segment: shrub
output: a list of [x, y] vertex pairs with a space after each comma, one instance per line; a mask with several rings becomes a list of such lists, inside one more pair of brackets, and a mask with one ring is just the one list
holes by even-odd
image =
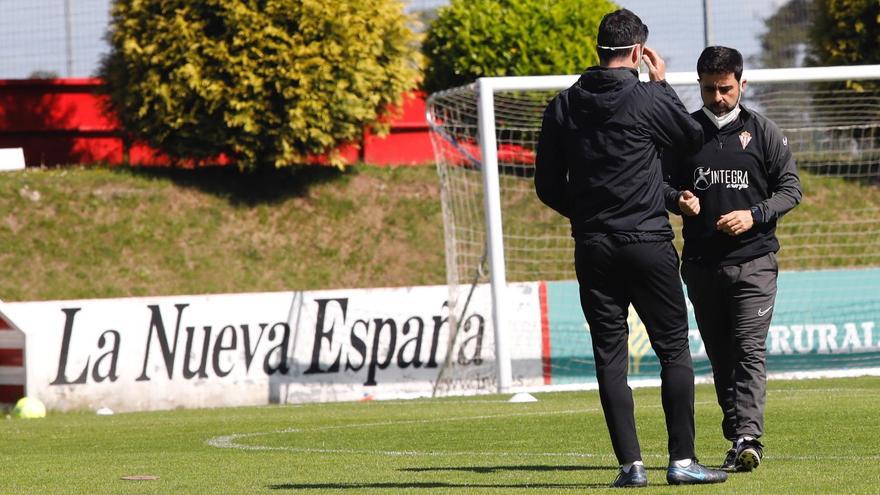
[[176, 158], [208, 159], [225, 152], [245, 169], [303, 163], [309, 155], [330, 153], [331, 162], [341, 164], [341, 157], [332, 151], [337, 145], [358, 139], [366, 126], [381, 134], [388, 129], [381, 121], [383, 112], [418, 84], [417, 47], [401, 5], [397, 0], [205, 0], [198, 2], [183, 0], [115, 0], [108, 38], [112, 49], [101, 65], [100, 74], [105, 80], [111, 106], [130, 138], [141, 140]]
[[599, 23], [605, 14], [618, 8], [610, 0], [452, 0], [450, 5], [442, 9], [428, 31], [422, 50], [427, 61], [424, 88], [431, 92], [468, 83], [482, 76], [507, 76], [579, 73], [598, 62], [595, 46]]

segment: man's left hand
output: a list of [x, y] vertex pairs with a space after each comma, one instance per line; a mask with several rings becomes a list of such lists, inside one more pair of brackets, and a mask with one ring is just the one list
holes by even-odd
[[751, 210], [736, 210], [721, 216], [716, 224], [716, 228], [732, 236], [737, 236], [751, 229], [754, 223]]
[[642, 59], [645, 63], [649, 72], [649, 79], [652, 81], [660, 81], [665, 79], [666, 73], [666, 63], [655, 50], [644, 46], [643, 51]]

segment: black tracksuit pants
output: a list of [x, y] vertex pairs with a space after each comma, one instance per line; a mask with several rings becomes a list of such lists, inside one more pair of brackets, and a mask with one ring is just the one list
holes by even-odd
[[689, 347], [687, 314], [681, 282], [678, 273], [678, 255], [670, 241], [650, 242], [624, 242], [611, 235], [594, 235], [576, 241], [575, 262], [582, 308], [590, 328], [600, 397], [613, 448], [620, 464], [642, 459], [636, 432], [632, 392], [627, 382], [629, 358], [627, 315], [631, 303], [644, 323], [653, 348], [661, 364], [661, 394], [668, 435], [668, 449], [671, 460], [694, 458], [694, 375]]

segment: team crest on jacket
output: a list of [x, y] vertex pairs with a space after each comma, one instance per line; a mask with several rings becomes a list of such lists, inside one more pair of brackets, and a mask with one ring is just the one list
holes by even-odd
[[739, 134], [739, 139], [743, 149], [745, 149], [751, 140], [752, 139], [752, 135], [747, 131], [743, 131], [743, 132]]

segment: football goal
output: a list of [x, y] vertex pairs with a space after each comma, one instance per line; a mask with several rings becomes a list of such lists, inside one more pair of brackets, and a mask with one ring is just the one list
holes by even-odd
[[[468, 307], [489, 307], [479, 367], [450, 355], [439, 376], [434, 393], [507, 391], [528, 385], [589, 385], [594, 379], [589, 333], [579, 305], [573, 265], [573, 242], [568, 221], [540, 203], [533, 190], [534, 159], [543, 110], [551, 97], [578, 80], [575, 75], [483, 78], [474, 83], [430, 95], [427, 112], [441, 186], [451, 321], [450, 350], [457, 339], [467, 339]], [[806, 198], [803, 204], [781, 220], [777, 232], [780, 239], [780, 293], [768, 343], [768, 367], [771, 373], [805, 373], [821, 370], [880, 368], [880, 65], [864, 66], [746, 70], [742, 77], [749, 82], [741, 103], [775, 121], [784, 132], [797, 162]], [[638, 315], [630, 310], [630, 377], [657, 378], [659, 368]], [[696, 72], [666, 74], [690, 112], [701, 106]], [[538, 282], [531, 288], [516, 287], [514, 291], [538, 290], [540, 317], [522, 319], [509, 294], [517, 282]], [[698, 376], [710, 373], [691, 312], [692, 351]], [[680, 249], [680, 219], [670, 214]], [[542, 349], [520, 349], [520, 342], [537, 343]]]

